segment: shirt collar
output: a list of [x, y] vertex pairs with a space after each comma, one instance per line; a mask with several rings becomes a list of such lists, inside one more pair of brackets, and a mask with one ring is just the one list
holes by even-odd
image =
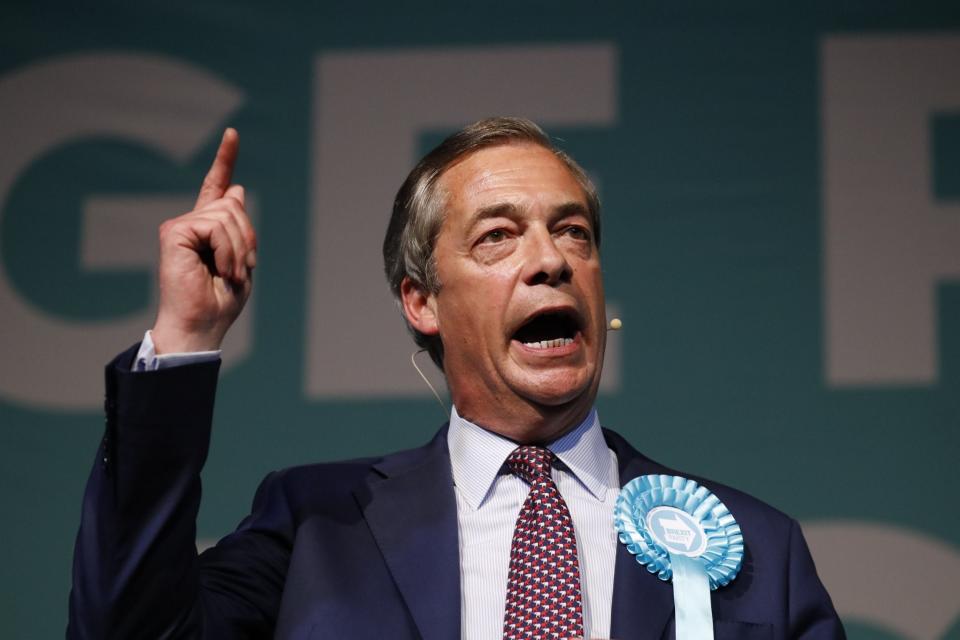
[[[515, 442], [485, 429], [459, 416], [454, 405], [451, 410], [448, 440], [454, 482], [470, 507], [475, 510], [483, 504], [508, 456], [518, 446]], [[577, 427], [547, 446], [596, 499], [603, 500], [609, 485], [610, 452], [603, 437], [595, 408]]]

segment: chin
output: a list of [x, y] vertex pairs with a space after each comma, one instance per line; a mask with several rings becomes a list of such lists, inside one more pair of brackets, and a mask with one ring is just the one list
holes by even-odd
[[520, 395], [541, 406], [559, 408], [576, 402], [588, 395], [591, 402], [597, 385], [592, 384], [591, 377], [582, 373], [573, 377], [568, 373], [542, 375], [532, 376], [536, 379], [526, 381], [515, 389]]

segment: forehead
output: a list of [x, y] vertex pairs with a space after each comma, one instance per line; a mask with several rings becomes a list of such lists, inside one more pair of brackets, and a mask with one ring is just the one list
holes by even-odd
[[514, 142], [481, 149], [466, 156], [447, 169], [437, 182], [446, 197], [447, 221], [454, 222], [450, 217], [469, 217], [483, 209], [500, 205], [513, 205], [521, 210], [541, 206], [551, 208], [577, 203], [586, 207], [586, 195], [582, 186], [566, 164], [550, 150], [537, 144], [525, 142]]

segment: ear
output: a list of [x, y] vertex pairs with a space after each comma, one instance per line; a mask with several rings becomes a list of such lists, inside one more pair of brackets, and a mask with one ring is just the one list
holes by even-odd
[[431, 336], [439, 334], [439, 323], [436, 308], [436, 296], [426, 291], [421, 285], [417, 284], [408, 277], [404, 277], [400, 286], [401, 300], [404, 312], [409, 324], [422, 334]]

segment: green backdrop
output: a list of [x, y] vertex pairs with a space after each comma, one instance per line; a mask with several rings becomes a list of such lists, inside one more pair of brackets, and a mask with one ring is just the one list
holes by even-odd
[[[343, 387], [322, 377], [325, 348], [361, 331], [395, 326], [397, 355], [411, 351], [389, 306], [374, 256], [389, 214], [390, 196], [418, 154], [467, 121], [499, 108], [538, 119], [598, 179], [604, 204], [603, 259], [608, 299], [625, 322], [599, 404], [600, 418], [658, 461], [746, 489], [800, 519], [852, 638], [960, 638], [960, 517], [957, 506], [960, 431], [960, 93], [960, 4], [895, 1], [826, 3], [676, 2], [586, 5], [559, 0], [530, 3], [306, 3], [273, 7], [253, 2], [63, 4], [6, 3], [0, 10], [0, 494], [5, 522], [0, 532], [0, 637], [55, 638], [65, 629], [71, 555], [83, 487], [102, 431], [100, 366], [148, 329], [152, 305], [151, 253], [157, 217], [185, 211], [227, 123], [241, 130], [242, 148], [237, 178], [253, 196], [261, 240], [255, 297], [221, 383], [199, 527], [202, 539], [218, 538], [242, 519], [261, 476], [277, 467], [388, 451], [424, 442], [445, 418], [400, 357], [347, 345], [329, 363]], [[409, 150], [389, 137], [402, 128]]]

